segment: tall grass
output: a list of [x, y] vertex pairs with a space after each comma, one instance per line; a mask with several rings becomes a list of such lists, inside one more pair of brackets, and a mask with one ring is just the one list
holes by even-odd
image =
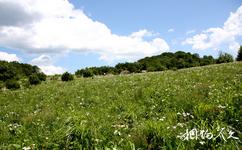
[[[64, 82], [53, 80], [49, 80], [40, 85], [15, 91], [10, 90], [0, 91], [0, 149], [101, 149], [241, 149], [242, 129], [242, 63], [230, 63], [226, 64], [216, 65], [186, 69], [175, 71], [169, 71], [128, 75], [113, 76], [90, 79], [84, 79], [80, 78], [70, 82]], [[193, 129], [202, 130], [207, 130], [217, 136], [223, 127], [227, 130], [223, 133], [226, 141], [220, 137], [214, 138], [210, 140], [200, 138], [196, 139], [182, 140], [179, 136]], [[233, 136], [239, 139], [229, 138], [229, 131], [234, 132]]]

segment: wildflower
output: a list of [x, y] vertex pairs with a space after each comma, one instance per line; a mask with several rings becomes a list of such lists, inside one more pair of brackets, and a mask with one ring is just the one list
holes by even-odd
[[178, 123], [177, 126], [182, 127], [186, 126], [185, 125], [184, 123]]
[[219, 108], [223, 109], [226, 108], [226, 106], [218, 105], [218, 109]]
[[25, 150], [29, 150], [32, 149], [28, 146], [29, 147], [24, 147], [21, 149]]
[[203, 141], [198, 142], [202, 145], [204, 145], [206, 143]]
[[119, 135], [120, 137], [121, 133], [117, 130], [115, 130], [114, 133], [114, 135]]
[[113, 127], [118, 128], [125, 128], [127, 126], [125, 125], [120, 124], [122, 125], [117, 124], [119, 125], [113, 125]]
[[167, 118], [163, 116], [163, 117], [158, 120], [163, 121]]

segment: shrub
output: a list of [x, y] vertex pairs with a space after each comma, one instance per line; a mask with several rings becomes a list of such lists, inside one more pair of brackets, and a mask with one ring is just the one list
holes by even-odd
[[37, 73], [38, 78], [42, 81], [46, 81], [47, 76], [43, 73]]
[[148, 66], [147, 69], [148, 72], [153, 72], [157, 69], [153, 66]]
[[220, 53], [219, 58], [218, 57], [217, 62], [218, 64], [223, 63], [233, 62], [233, 56], [227, 53]]
[[38, 76], [37, 74], [33, 74], [35, 75], [31, 75], [29, 78], [29, 83], [32, 85], [36, 85], [41, 83], [41, 81]]
[[21, 83], [22, 87], [27, 88], [31, 87], [30, 86], [30, 82], [27, 80], [26, 80]]
[[73, 75], [67, 72], [66, 72], [61, 76], [61, 80], [64, 81], [70, 81], [74, 79]]
[[56, 80], [56, 81], [60, 79], [60, 75], [54, 75], [50, 77], [50, 80]]
[[19, 89], [20, 87], [20, 85], [16, 80], [12, 79], [11, 80], [7, 80], [5, 84], [6, 88], [9, 89]]
[[83, 72], [83, 77], [87, 77], [85, 78], [89, 77], [93, 77], [94, 76], [92, 71], [88, 69]]

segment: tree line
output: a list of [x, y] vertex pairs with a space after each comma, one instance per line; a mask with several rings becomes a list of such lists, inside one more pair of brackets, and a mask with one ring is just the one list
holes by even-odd
[[[234, 60], [233, 56], [227, 53], [223, 53], [223, 52], [220, 53], [218, 58], [214, 58], [213, 56], [209, 55], [210, 56], [205, 55], [202, 57], [199, 56], [199, 54], [193, 54], [189, 52], [178, 51], [174, 53], [170, 52], [166, 52], [156, 56], [146, 57], [135, 62], [131, 63], [127, 62], [123, 63], [120, 63], [113, 67], [108, 66], [94, 67], [89, 67], [82, 69], [76, 71], [75, 74], [77, 77], [92, 77], [96, 75], [103, 75], [114, 74], [112, 75], [123, 74], [133, 73], [150, 72], [158, 71], [171, 70], [175, 70], [179, 69], [186, 68], [216, 64], [224, 63], [233, 62]], [[237, 61], [240, 61], [242, 58], [242, 48], [241, 46], [238, 54]]]
[[23, 79], [28, 79], [28, 84], [34, 85], [42, 83], [40, 82], [46, 80], [46, 75], [43, 73], [41, 71], [37, 66], [33, 66], [29, 64], [20, 63], [15, 61], [14, 62], [0, 61], [0, 88], [3, 88], [4, 86], [9, 89], [16, 89], [20, 88], [20, 84], [19, 81]]
[[[193, 54], [189, 52], [178, 51], [174, 53], [170, 52], [166, 52], [156, 56], [146, 57], [135, 62], [131, 63], [127, 62], [123, 63], [120, 63], [113, 67], [109, 66], [93, 67], [89, 67], [82, 69], [76, 71], [75, 73], [76, 77], [91, 77], [100, 75], [104, 75], [113, 74], [113, 75], [134, 73], [149, 72], [169, 70], [175, 70], [179, 69], [186, 68], [216, 64], [224, 63], [233, 62], [234, 60], [233, 56], [227, 53], [220, 53], [218, 58], [214, 58], [213, 56], [209, 56], [205, 55], [206, 56], [200, 57], [197, 53]], [[5, 86], [7, 88], [12, 89], [16, 89], [20, 88], [20, 83], [19, 85], [20, 80], [24, 79], [28, 79], [27, 85], [34, 85], [39, 84], [43, 81], [45, 81], [47, 76], [43, 73], [41, 71], [37, 66], [33, 66], [29, 64], [27, 64], [16, 62], [12, 62], [0, 61], [0, 89]], [[61, 81], [70, 81], [74, 79], [73, 75], [67, 72], [61, 75]], [[242, 46], [240, 46], [236, 60], [238, 61], [242, 61]]]

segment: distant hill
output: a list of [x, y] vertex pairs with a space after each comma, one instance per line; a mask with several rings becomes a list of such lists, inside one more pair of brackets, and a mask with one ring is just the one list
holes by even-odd
[[23, 77], [27, 77], [33, 74], [41, 72], [40, 71], [40, 70], [37, 66], [33, 66], [29, 64], [27, 64], [16, 62], [12, 62], [0, 61], [0, 81], [2, 81], [4, 82], [11, 79], [15, 79], [17, 80]]
[[120, 63], [118, 64], [114, 67], [105, 66], [99, 67], [91, 67], [83, 69], [77, 70], [75, 74], [78, 76], [89, 77], [95, 75], [115, 74], [126, 73], [139, 73], [143, 71], [150, 72], [159, 71], [170, 70], [174, 70], [199, 66], [203, 66], [207, 65], [224, 63], [231, 62], [233, 61], [233, 57], [229, 54], [225, 53], [221, 53], [219, 57], [219, 58], [216, 59], [211, 56], [206, 56], [201, 57], [197, 54], [192, 54], [188, 52], [178, 51], [174, 53], [170, 52], [166, 52], [156, 56], [148, 57], [144, 58], [132, 63]]

